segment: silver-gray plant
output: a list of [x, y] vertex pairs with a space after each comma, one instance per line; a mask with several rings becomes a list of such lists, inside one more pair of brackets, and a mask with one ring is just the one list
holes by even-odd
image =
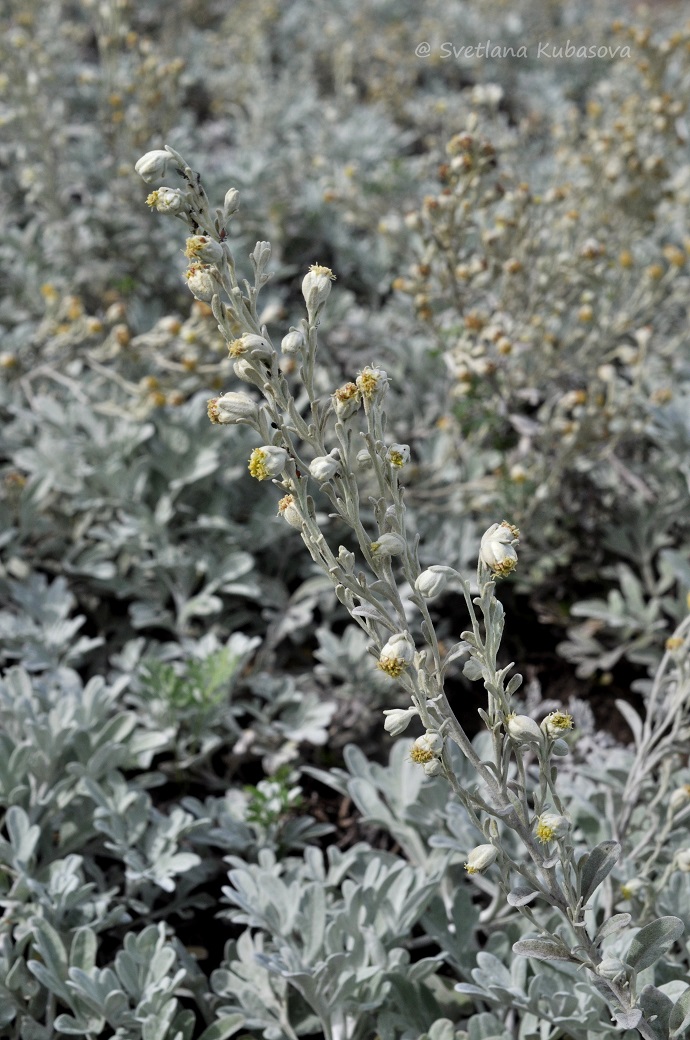
[[[505, 616], [496, 594], [497, 581], [514, 571], [519, 532], [507, 521], [492, 524], [482, 538], [475, 584], [443, 563], [422, 569], [415, 535], [408, 530], [401, 479], [410, 460], [410, 446], [388, 440], [384, 407], [389, 376], [374, 360], [338, 388], [325, 385], [317, 363], [318, 330], [335, 277], [328, 268], [314, 263], [301, 284], [308, 316], [284, 335], [279, 353], [258, 317], [257, 298], [269, 278], [270, 244], [259, 241], [250, 257], [254, 282], [239, 279], [226, 228], [240, 204], [237, 190], [228, 190], [223, 208], [212, 212], [199, 177], [176, 151], [168, 147], [144, 154], [135, 167], [147, 183], [159, 183], [169, 171], [181, 179], [172, 187], [157, 187], [146, 200], [152, 208], [181, 220], [187, 228], [188, 286], [196, 298], [210, 304], [243, 388], [212, 399], [207, 409], [213, 424], [250, 426], [261, 438], [249, 459], [249, 473], [258, 480], [272, 480], [283, 493], [277, 505], [280, 515], [301, 537], [312, 559], [331, 579], [337, 597], [366, 635], [378, 668], [407, 691], [411, 705], [386, 711], [385, 730], [396, 736], [417, 716], [425, 730], [412, 746], [411, 757], [429, 777], [444, 776], [481, 840], [474, 848], [465, 847], [465, 870], [501, 909], [523, 921], [512, 953], [564, 967], [573, 998], [588, 992], [595, 1007], [602, 997], [619, 1030], [633, 1030], [648, 1040], [683, 1035], [690, 1017], [690, 988], [669, 952], [684, 932], [684, 921], [674, 914], [654, 915], [670, 876], [690, 872], [690, 851], [684, 849], [677, 822], [686, 800], [670, 790], [688, 730], [687, 620], [675, 632], [650, 694], [644, 724], [625, 711], [635, 732], [637, 756], [619, 805], [609, 804], [610, 835], [589, 848], [559, 778], [559, 768], [569, 755], [572, 718], [563, 711], [552, 712], [540, 722], [519, 710], [515, 697], [523, 678], [497, 663]], [[473, 984], [457, 988], [492, 1005], [509, 1004], [525, 1021], [557, 1024], [557, 1000], [536, 984], [524, 991], [495, 957], [484, 954]], [[329, 990], [321, 988], [322, 966], [307, 967], [287, 938], [275, 955], [258, 957], [265, 968], [292, 981], [331, 1037], [357, 1035], [351, 1010], [328, 1013]], [[484, 683], [488, 700], [480, 713], [487, 732], [472, 742], [453, 712], [443, 685], [450, 668], [462, 659], [465, 677]], [[450, 583], [462, 592], [471, 624], [458, 642], [442, 650], [428, 603]], [[610, 877], [623, 853], [626, 867], [639, 881], [628, 881], [627, 899], [644, 886], [644, 907], [632, 902], [635, 913], [615, 912]], [[245, 909], [241, 920], [256, 927], [272, 918], [237, 893], [257, 890], [233, 871], [231, 900]], [[321, 511], [325, 500], [349, 535], [336, 550], [328, 541], [329, 526]], [[668, 804], [667, 819], [649, 861], [659, 804]], [[586, 1035], [606, 1034], [610, 1027], [589, 1010]], [[472, 781], [457, 773], [454, 744], [471, 767]], [[646, 783], [652, 772], [661, 780], [655, 791]], [[316, 913], [307, 900], [304, 914]]]

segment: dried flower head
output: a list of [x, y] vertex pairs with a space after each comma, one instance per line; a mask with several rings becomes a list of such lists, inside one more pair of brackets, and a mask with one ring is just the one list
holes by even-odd
[[349, 382], [335, 390], [332, 399], [334, 410], [338, 419], [343, 420], [351, 417], [359, 408], [361, 404], [361, 395], [359, 389], [354, 382]]
[[379, 368], [367, 366], [358, 374], [356, 381], [356, 386], [364, 398], [369, 399], [383, 395], [388, 387], [388, 378], [386, 372]]

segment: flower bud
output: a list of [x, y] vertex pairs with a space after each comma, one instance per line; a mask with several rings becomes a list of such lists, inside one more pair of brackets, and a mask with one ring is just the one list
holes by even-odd
[[354, 553], [344, 547], [345, 546], [339, 545], [338, 560], [344, 571], [348, 574], [354, 574], [355, 557]]
[[338, 449], [334, 449], [329, 455], [316, 457], [309, 465], [309, 472], [315, 479], [321, 483], [331, 479], [338, 472], [339, 464]]
[[386, 717], [384, 724], [384, 729], [393, 736], [399, 736], [406, 730], [410, 722], [418, 713], [416, 708], [411, 707], [406, 709], [388, 709], [383, 712]]
[[645, 887], [645, 881], [639, 878], [632, 878], [622, 884], [620, 889], [623, 899], [630, 900], [640, 893]]
[[674, 863], [677, 869], [684, 873], [690, 873], [690, 848], [682, 849], [675, 853]]
[[669, 807], [672, 814], [679, 812], [683, 808], [690, 802], [690, 784], [686, 784], [677, 788], [671, 793], [669, 801]]
[[305, 343], [305, 337], [301, 331], [293, 327], [283, 338], [281, 344], [281, 352], [287, 355], [294, 355], [299, 353], [304, 349]]
[[279, 500], [278, 507], [278, 515], [282, 516], [285, 521], [292, 527], [296, 529], [301, 530], [303, 523], [301, 515], [294, 501], [294, 497], [288, 494]]
[[620, 959], [613, 957], [603, 957], [596, 969], [598, 975], [606, 979], [614, 980], [626, 972], [625, 966]]
[[496, 576], [504, 576], [512, 572], [517, 565], [517, 555], [515, 547], [518, 543], [519, 530], [504, 520], [501, 524], [495, 523], [482, 536], [480, 547], [480, 559]]
[[449, 571], [447, 567], [440, 565], [433, 565], [421, 573], [415, 581], [415, 589], [426, 599], [431, 599], [441, 594], [444, 590], [448, 581]]
[[233, 369], [237, 378], [243, 381], [251, 383], [260, 389], [263, 387], [265, 380], [256, 370], [254, 366], [245, 359], [241, 358], [233, 363]]
[[336, 279], [332, 271], [326, 267], [314, 264], [310, 268], [302, 283], [302, 292], [307, 308], [309, 324], [313, 326], [331, 291], [331, 282]]
[[382, 648], [379, 656], [378, 667], [392, 678], [398, 678], [414, 660], [415, 648], [414, 642], [407, 633], [397, 633], [389, 638]]
[[490, 866], [494, 863], [497, 857], [497, 850], [492, 844], [483, 844], [474, 848], [468, 855], [468, 859], [464, 866], [467, 873], [471, 875], [484, 872]]
[[426, 775], [431, 777], [438, 775], [442, 772], [442, 764], [440, 758], [432, 758], [431, 760], [423, 764], [423, 768]]
[[223, 250], [220, 243], [204, 235], [195, 235], [187, 238], [186, 242], [185, 255], [190, 261], [206, 264], [216, 264], [222, 260], [223, 256]]
[[270, 260], [272, 251], [270, 243], [266, 241], [258, 241], [255, 245], [251, 258], [259, 271], [261, 270], [267, 265]]
[[507, 716], [505, 726], [507, 731], [513, 740], [520, 744], [529, 743], [540, 743], [543, 737], [542, 731], [537, 723], [530, 716], [514, 714]]
[[151, 183], [159, 179], [164, 176], [168, 165], [172, 161], [172, 156], [166, 150], [153, 150], [144, 154], [135, 164], [135, 170], [146, 183]]
[[208, 414], [212, 424], [228, 424], [235, 423], [242, 419], [256, 418], [258, 411], [257, 403], [253, 399], [243, 392], [230, 392], [208, 401]]
[[211, 269], [208, 265], [192, 264], [186, 269], [185, 276], [189, 287], [196, 299], [209, 303], [218, 292], [219, 284], [214, 277]]
[[406, 547], [405, 539], [400, 535], [393, 533], [384, 533], [376, 542], [372, 542], [370, 546], [370, 551], [374, 557], [394, 556], [403, 553]]
[[231, 188], [226, 193], [224, 200], [223, 211], [224, 219], [227, 221], [232, 215], [238, 211], [240, 203], [240, 196], [239, 191], [235, 188]]
[[255, 449], [251, 454], [248, 466], [251, 476], [260, 481], [279, 476], [287, 466], [288, 454], [286, 450], [276, 446], [265, 445]]
[[356, 456], [356, 461], [359, 466], [366, 467], [371, 466], [372, 462], [371, 454], [368, 448], [364, 448], [359, 450]]

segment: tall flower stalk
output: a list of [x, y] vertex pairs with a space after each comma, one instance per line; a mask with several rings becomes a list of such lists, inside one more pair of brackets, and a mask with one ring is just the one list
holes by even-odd
[[[593, 925], [584, 917], [594, 894], [616, 864], [621, 850], [616, 840], [605, 841], [591, 851], [577, 854], [567, 805], [558, 784], [558, 763], [570, 750], [564, 738], [573, 722], [564, 712], [555, 712], [541, 723], [515, 710], [514, 697], [523, 680], [511, 664], [499, 668], [498, 658], [505, 616], [495, 588], [517, 565], [518, 530], [506, 520], [492, 524], [482, 537], [474, 583], [449, 566], [420, 567], [418, 539], [409, 532], [401, 480], [410, 458], [410, 446], [390, 442], [386, 429], [387, 372], [372, 362], [324, 398], [316, 389], [318, 330], [335, 278], [328, 268], [314, 263], [301, 284], [308, 316], [282, 338], [282, 351], [295, 361], [301, 389], [299, 406], [280, 364], [280, 354], [258, 316], [257, 299], [268, 278], [271, 245], [259, 241], [250, 257], [254, 279], [239, 281], [226, 230], [240, 203], [235, 189], [228, 191], [224, 207], [212, 213], [199, 177], [172, 148], [144, 155], [136, 167], [148, 183], [172, 169], [182, 180], [183, 188], [158, 187], [146, 200], [152, 208], [182, 220], [189, 230], [187, 284], [195, 297], [209, 302], [234, 364], [234, 373], [250, 392], [232, 392], [209, 401], [209, 418], [218, 425], [246, 424], [255, 430], [260, 441], [248, 461], [250, 476], [276, 484], [278, 512], [300, 536], [311, 557], [332, 581], [336, 596], [367, 635], [375, 665], [408, 693], [411, 706], [387, 710], [385, 728], [397, 736], [418, 716], [425, 731], [412, 745], [411, 757], [428, 775], [445, 777], [482, 839], [467, 855], [466, 870], [471, 878], [495, 869], [505, 900], [529, 921], [535, 934], [514, 944], [514, 952], [538, 959], [565, 961], [587, 970], [624, 1028], [634, 1028], [647, 1040], [658, 1036], [637, 1005], [635, 964], [612, 968], [603, 950], [606, 921]], [[444, 686], [449, 667], [462, 659], [465, 677], [484, 684], [487, 700], [480, 713], [490, 739], [491, 755], [481, 755], [451, 708]], [[450, 648], [442, 649], [428, 605], [450, 582], [463, 593], [470, 626]], [[350, 533], [350, 547], [331, 545], [317, 518], [314, 494], [323, 495]], [[463, 785], [454, 771], [450, 744], [455, 744], [476, 772], [476, 784]], [[361, 497], [362, 471], [374, 482], [373, 523], [362, 520]], [[418, 643], [408, 616], [410, 601], [417, 612]], [[538, 916], [532, 906], [542, 903], [552, 911]], [[653, 734], [644, 732], [645, 746], [653, 747]]]

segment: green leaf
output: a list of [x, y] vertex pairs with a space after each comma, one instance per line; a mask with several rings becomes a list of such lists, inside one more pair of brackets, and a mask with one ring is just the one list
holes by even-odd
[[222, 1040], [233, 1035], [244, 1023], [245, 1019], [243, 1015], [239, 1013], [236, 1013], [220, 1018], [206, 1029], [197, 1040]]
[[638, 1008], [636, 1008], [625, 1012], [616, 1014], [615, 1019], [616, 1024], [621, 1030], [626, 1029], [635, 1029], [642, 1016], [642, 1011]]
[[517, 887], [508, 894], [507, 901], [511, 906], [517, 907], [525, 905], [529, 903], [538, 897], [539, 893], [531, 889], [524, 887]]
[[481, 664], [475, 658], [471, 658], [463, 665], [463, 674], [471, 681], [475, 681], [481, 678], [483, 673]]
[[660, 918], [641, 929], [633, 939], [625, 961], [638, 972], [639, 972], [655, 963], [673, 944], [684, 932], [683, 922], [678, 918], [670, 916]]
[[95, 931], [87, 927], [82, 927], [77, 930], [74, 935], [71, 946], [70, 955], [70, 964], [83, 970], [88, 971], [94, 967], [96, 962], [97, 942]]
[[622, 700], [618, 699], [615, 702], [616, 707], [623, 717], [630, 728], [634, 738], [635, 744], [639, 746], [642, 736], [642, 730], [643, 726], [641, 718], [631, 705]]
[[580, 896], [586, 902], [592, 894], [608, 875], [615, 865], [621, 854], [621, 845], [613, 840], [607, 840], [596, 846], [589, 855], [583, 857], [578, 866], [581, 872]]
[[690, 986], [681, 995], [672, 1008], [669, 1018], [670, 1039], [683, 1034], [683, 1033], [690, 1024]]
[[29, 825], [29, 817], [21, 807], [14, 805], [7, 810], [5, 824], [15, 856], [15, 865], [25, 866], [32, 857], [41, 834], [39, 825]]
[[571, 953], [565, 945], [556, 939], [547, 937], [520, 939], [512, 946], [513, 952], [521, 956], [542, 960], [556, 960], [569, 961], [573, 960]]
[[622, 913], [614, 915], [603, 923], [595, 936], [598, 942], [617, 931], [628, 926], [632, 919], [630, 913]]

